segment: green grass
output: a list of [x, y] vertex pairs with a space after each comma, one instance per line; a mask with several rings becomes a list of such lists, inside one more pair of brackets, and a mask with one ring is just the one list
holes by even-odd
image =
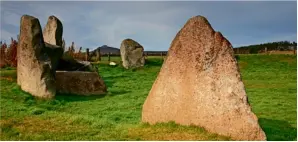
[[[189, 127], [177, 125], [172, 122], [159, 124], [151, 126], [147, 124], [141, 123], [141, 113], [143, 104], [159, 71], [162, 64], [162, 60], [157, 58], [149, 58], [145, 67], [137, 69], [127, 70], [123, 69], [120, 65], [113, 67], [108, 66], [105, 62], [98, 64], [98, 69], [108, 88], [108, 93], [103, 96], [75, 96], [64, 94], [58, 94], [54, 100], [42, 100], [34, 98], [29, 94], [22, 91], [16, 83], [16, 72], [12, 69], [0, 69], [1, 97], [1, 121], [0, 119], [1, 128], [0, 135], [2, 140], [229, 140], [229, 138], [206, 132], [201, 128], [193, 126]], [[253, 112], [258, 116], [261, 127], [264, 129], [268, 140], [297, 140], [297, 111], [296, 93], [297, 65], [296, 56], [290, 55], [240, 55], [238, 60], [242, 76]], [[120, 58], [115, 57], [110, 60], [120, 62]]]

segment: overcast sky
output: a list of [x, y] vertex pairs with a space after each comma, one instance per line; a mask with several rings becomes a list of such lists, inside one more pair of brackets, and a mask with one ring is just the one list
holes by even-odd
[[221, 2], [216, 1], [208, 2], [199, 1], [185, 2], [150, 2], [146, 1], [132, 2], [102, 2], [98, 1], [84, 2], [63, 2], [59, 1], [43, 2], [30, 1], [18, 2], [1, 1], [1, 40], [9, 41], [11, 36], [15, 38], [18, 33], [19, 35], [20, 19], [22, 15], [27, 14], [35, 17], [39, 19], [43, 30], [49, 15], [54, 15], [62, 21], [63, 25], [63, 36], [68, 47], [73, 40], [77, 48], [81, 47], [93, 49], [103, 45], [107, 45], [119, 48], [122, 40], [126, 38], [131, 38], [143, 45], [146, 50], [166, 51], [176, 34], [191, 16], [201, 15], [206, 17], [216, 31], [220, 31], [232, 44], [235, 47], [246, 45], [285, 40], [292, 41], [297, 41], [297, 6], [296, 1], [280, 2], [257, 2], [251, 1], [243, 2], [239, 1]]

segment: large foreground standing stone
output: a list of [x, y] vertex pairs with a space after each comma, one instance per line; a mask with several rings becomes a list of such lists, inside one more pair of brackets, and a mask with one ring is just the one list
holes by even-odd
[[135, 41], [131, 39], [126, 39], [122, 41], [120, 49], [121, 56], [122, 62], [123, 67], [128, 69], [129, 68], [135, 68], [139, 67], [144, 66], [145, 60], [144, 56], [143, 55], [144, 49], [140, 44]]
[[43, 31], [43, 33], [44, 41], [50, 44], [55, 45], [61, 46], [62, 49], [63, 38], [62, 40], [63, 28], [61, 21], [58, 18], [54, 16], [50, 16], [48, 19], [47, 23]]
[[107, 90], [106, 86], [100, 76], [95, 72], [72, 71], [56, 71], [56, 81], [57, 91], [61, 93], [72, 93], [80, 95], [99, 95], [103, 94], [107, 92]]
[[142, 117], [142, 121], [152, 123], [174, 121], [177, 123], [185, 125], [195, 125], [203, 127], [209, 131], [228, 136], [236, 140], [266, 140], [265, 134], [258, 123], [258, 119], [251, 109], [239, 71], [234, 55], [232, 47], [228, 40], [223, 37], [221, 33], [214, 31], [207, 19], [201, 16], [197, 16], [190, 19], [178, 33], [172, 43], [168, 53], [168, 56], [162, 67], [160, 72], [143, 106]]
[[18, 60], [17, 73], [17, 81], [23, 90], [30, 93], [34, 96], [45, 98], [50, 98], [54, 97], [56, 92], [55, 83], [54, 73], [51, 67], [51, 63], [50, 59], [46, 53], [41, 27], [38, 19], [31, 16], [25, 15], [21, 17], [20, 30], [20, 40], [18, 45], [17, 56]]

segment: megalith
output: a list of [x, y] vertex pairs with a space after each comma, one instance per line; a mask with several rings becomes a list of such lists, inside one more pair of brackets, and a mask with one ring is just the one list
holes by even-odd
[[205, 17], [201, 16], [197, 16], [189, 19], [182, 29], [178, 32], [169, 49], [168, 54], [143, 106], [142, 115], [142, 121], [152, 124], [159, 122], [165, 122], [174, 121], [179, 124], [186, 125], [196, 125], [205, 128], [207, 131], [231, 137], [236, 140], [266, 140], [266, 136], [258, 123], [258, 119], [251, 109], [240, 74], [234, 54], [232, 46], [228, 40], [219, 32], [215, 32]]
[[60, 59], [62, 58], [64, 52], [62, 47], [60, 46], [50, 44], [45, 42], [45, 48], [46, 52], [48, 55], [51, 61], [51, 66], [52, 70], [54, 70], [55, 71], [60, 63]]
[[120, 48], [120, 50], [122, 62], [123, 67], [127, 69], [132, 68], [137, 68], [145, 65], [145, 59], [143, 53], [144, 52], [144, 48], [137, 42], [131, 39], [126, 39], [122, 41]]
[[62, 37], [63, 33], [63, 29], [62, 22], [56, 17], [52, 15], [53, 16], [49, 16], [46, 26], [44, 28], [43, 33], [43, 37], [44, 39], [47, 52], [49, 54], [51, 61], [51, 65], [53, 70], [56, 70], [57, 66], [58, 66], [59, 60], [62, 56], [64, 52], [64, 50], [63, 46], [64, 42]]
[[56, 17], [52, 15], [53, 16], [49, 16], [47, 23], [43, 31], [43, 35], [44, 41], [50, 44], [60, 46], [62, 47], [63, 41], [62, 37], [63, 31], [63, 27], [61, 21]]
[[107, 92], [107, 88], [105, 84], [100, 75], [96, 72], [90, 72], [74, 71], [68, 72], [70, 71], [56, 71], [56, 83], [57, 91], [60, 93], [68, 93], [80, 95], [87, 95], [85, 96], [92, 95], [102, 95], [106, 93]]
[[20, 86], [22, 90], [28, 92], [34, 96], [37, 96], [43, 98], [50, 98], [54, 97], [56, 92], [55, 81], [54, 75], [55, 73], [51, 68], [51, 62], [49, 57], [46, 51], [41, 28], [39, 20], [37, 18], [27, 15], [22, 15], [20, 23], [20, 38], [18, 46], [17, 55], [18, 60], [17, 73], [17, 82]]

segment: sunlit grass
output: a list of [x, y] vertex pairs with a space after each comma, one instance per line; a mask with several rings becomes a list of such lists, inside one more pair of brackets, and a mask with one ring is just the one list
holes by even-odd
[[[55, 99], [49, 101], [36, 99], [29, 94], [22, 91], [16, 83], [16, 71], [12, 69], [1, 69], [1, 92], [1, 118], [0, 122], [1, 126], [1, 140], [228, 140], [228, 138], [207, 132], [201, 128], [193, 126], [189, 127], [176, 125], [172, 122], [165, 124], [159, 124], [152, 126], [141, 123], [141, 116], [142, 106], [161, 67], [163, 59], [150, 57], [143, 68], [127, 70], [121, 67], [121, 65], [114, 67], [109, 66], [105, 61], [97, 64], [99, 73], [104, 80], [108, 88], [108, 93], [103, 96], [75, 96], [64, 94], [58, 94]], [[259, 118], [260, 123], [266, 134], [268, 140], [296, 140], [297, 132], [296, 91], [297, 67], [296, 56], [292, 55], [240, 55], [238, 61], [243, 79], [252, 109]], [[116, 57], [110, 59], [120, 63], [120, 57]]]

